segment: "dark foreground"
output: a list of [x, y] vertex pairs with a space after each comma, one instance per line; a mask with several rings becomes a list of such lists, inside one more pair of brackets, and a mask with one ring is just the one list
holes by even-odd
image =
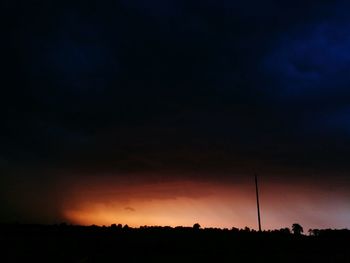
[[135, 229], [117, 227], [85, 227], [61, 225], [57, 226], [25, 225], [0, 225], [1, 256], [0, 262], [205, 262], [320, 262], [350, 262], [350, 231], [346, 230], [337, 231], [323, 230], [311, 236], [297, 236], [284, 231], [276, 231], [259, 233], [235, 229], [231, 230], [183, 228], [154, 227]]

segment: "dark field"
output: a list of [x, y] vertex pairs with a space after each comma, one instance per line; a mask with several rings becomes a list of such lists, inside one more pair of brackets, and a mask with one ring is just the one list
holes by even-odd
[[148, 227], [135, 229], [131, 228], [111, 227], [83, 227], [62, 225], [58, 226], [26, 225], [1, 225], [1, 262], [201, 262], [205, 261], [214, 262], [350, 262], [350, 230], [322, 230], [310, 236], [303, 235], [299, 236], [291, 234], [285, 231], [253, 232], [246, 230], [197, 229], [193, 228]]

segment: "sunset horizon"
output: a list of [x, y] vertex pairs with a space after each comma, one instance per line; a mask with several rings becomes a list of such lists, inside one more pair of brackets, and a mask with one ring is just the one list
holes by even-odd
[[[27, 194], [34, 202], [30, 202], [26, 198], [17, 201], [16, 206], [20, 207], [24, 205], [37, 208], [32, 210], [31, 218], [22, 220], [20, 216], [13, 217], [4, 222], [34, 223], [55, 224], [64, 222], [76, 225], [90, 225], [109, 226], [113, 224], [123, 224], [131, 227], [152, 226], [185, 226], [190, 227], [195, 223], [199, 223], [202, 227], [233, 228], [248, 228], [258, 230], [258, 226], [254, 177], [248, 174], [237, 179], [214, 180], [210, 179], [177, 179], [173, 180], [155, 177], [144, 181], [137, 176], [130, 176], [128, 180], [116, 178], [112, 175], [104, 175], [104, 177], [86, 176], [82, 185], [80, 176], [75, 178], [71, 175], [65, 180], [54, 180], [55, 186], [65, 190], [58, 193], [47, 193], [46, 195], [55, 200], [60, 194], [60, 204], [56, 207], [39, 205], [41, 192]], [[314, 185], [315, 177], [291, 179], [287, 184], [278, 178], [260, 174], [260, 205], [263, 231], [289, 227], [294, 223], [299, 223], [306, 229], [340, 229], [349, 228], [350, 216], [347, 207], [347, 199], [349, 195], [347, 188], [318, 180], [318, 184]], [[50, 210], [53, 216], [45, 216]], [[333, 191], [337, 186], [337, 193]], [[47, 218], [40, 221], [40, 217]]]
[[2, 69], [0, 103], [0, 242], [6, 244], [0, 262], [40, 262], [117, 262], [168, 262], [246, 262], [246, 257], [254, 262], [350, 262], [350, 254], [346, 246], [350, 241], [350, 18], [350, 1], [260, 0], [233, 1], [229, 0], [83, 0], [5, 0], [0, 3], [2, 34], [0, 45]]

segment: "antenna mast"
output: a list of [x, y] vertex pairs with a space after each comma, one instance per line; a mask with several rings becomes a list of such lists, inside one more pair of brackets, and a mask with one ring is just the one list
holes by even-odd
[[259, 232], [261, 232], [261, 226], [260, 211], [259, 197], [258, 184], [257, 175], [256, 173], [254, 174], [255, 178], [255, 182], [256, 196], [257, 206], [258, 220]]

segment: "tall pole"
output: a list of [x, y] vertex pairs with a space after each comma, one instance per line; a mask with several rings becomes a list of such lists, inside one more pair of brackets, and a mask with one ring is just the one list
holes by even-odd
[[260, 211], [259, 197], [258, 184], [257, 175], [256, 173], [254, 174], [255, 178], [255, 182], [256, 194], [257, 208], [258, 218], [259, 232], [261, 232], [261, 226]]

